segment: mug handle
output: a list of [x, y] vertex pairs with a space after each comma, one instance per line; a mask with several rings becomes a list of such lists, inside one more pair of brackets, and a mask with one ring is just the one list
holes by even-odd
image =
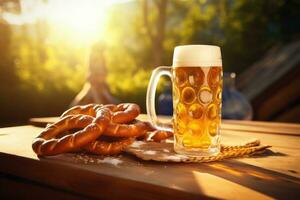
[[146, 104], [147, 112], [148, 117], [151, 123], [156, 129], [166, 131], [174, 131], [170, 122], [169, 124], [161, 122], [157, 117], [155, 109], [155, 98], [156, 88], [159, 80], [162, 75], [165, 75], [170, 77], [172, 81], [172, 75], [171, 70], [172, 72], [172, 67], [166, 66], [160, 66], [153, 70], [150, 80], [147, 90]]

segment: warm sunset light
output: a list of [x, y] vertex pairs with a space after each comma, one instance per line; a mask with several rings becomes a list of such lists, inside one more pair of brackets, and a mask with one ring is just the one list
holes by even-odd
[[297, 0], [260, 1], [255, 0], [37, 0], [0, 0], [0, 199], [131, 199], [178, 199], [182, 200], [211, 199], [300, 199], [300, 189], [300, 5]]
[[11, 13], [4, 13], [4, 17], [9, 23], [17, 25], [28, 24], [32, 24], [42, 20], [44, 20], [49, 23], [52, 33], [57, 36], [65, 36], [72, 40], [76, 40], [76, 42], [92, 43], [103, 36], [105, 30], [107, 15], [111, 6], [117, 4], [127, 2], [123, 0], [103, 1], [97, 1], [89, 0], [83, 1], [77, 0], [67, 1], [57, 0], [43, 1], [21, 0], [20, 4], [22, 11], [21, 15], [15, 15]]
[[108, 6], [104, 1], [92, 1], [49, 1], [48, 8], [47, 17], [52, 26], [58, 31], [60, 30], [64, 32], [65, 34], [69, 34], [77, 39], [81, 41], [90, 42], [94, 40], [99, 37], [103, 33], [105, 26], [105, 20], [107, 12]]

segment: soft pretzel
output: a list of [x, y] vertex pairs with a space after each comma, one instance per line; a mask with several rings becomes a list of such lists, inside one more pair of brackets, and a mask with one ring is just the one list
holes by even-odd
[[[77, 151], [81, 149], [84, 149], [92, 153], [104, 155], [110, 155], [120, 153], [124, 147], [133, 142], [135, 137], [144, 136], [146, 132], [156, 130], [148, 123], [134, 119], [140, 114], [140, 108], [137, 104], [129, 103], [124, 103], [118, 105], [110, 104], [106, 105], [94, 104], [90, 104], [82, 106], [76, 106], [71, 108], [63, 113], [59, 121], [46, 127], [44, 131], [39, 134], [33, 142], [32, 147], [36, 154], [45, 156], [52, 155], [56, 155], [61, 153]], [[99, 135], [111, 136], [115, 138], [122, 138], [117, 141], [111, 142], [101, 140]], [[68, 131], [77, 128], [83, 129], [74, 133]]]
[[[57, 122], [53, 124], [48, 126], [35, 138], [33, 142], [32, 147], [36, 154], [44, 156], [55, 155], [62, 153], [78, 150], [80, 148], [96, 140], [104, 131], [109, 123], [111, 116], [111, 114], [109, 110], [105, 108], [100, 108], [97, 112], [96, 118], [86, 115], [68, 115]], [[61, 138], [54, 138], [61, 133], [74, 128], [83, 128], [82, 130], [78, 131], [73, 134], [66, 135]]]
[[91, 116], [95, 117], [96, 115], [96, 109], [102, 106], [103, 105], [95, 104], [89, 104], [87, 105], [79, 106], [75, 106], [69, 109], [62, 114], [61, 117], [62, 118], [68, 115], [75, 115], [82, 114]]
[[123, 103], [118, 105], [110, 104], [104, 105], [94, 104], [90, 104], [82, 106], [75, 106], [64, 112], [60, 117], [64, 117], [68, 115], [82, 114], [89, 115], [95, 117], [97, 112], [97, 108], [103, 107], [107, 108], [112, 111], [112, 121], [115, 123], [127, 123], [135, 119], [140, 113], [140, 108], [137, 104], [131, 103]]
[[173, 132], [168, 131], [156, 130], [153, 132], [152, 132], [146, 136], [146, 141], [152, 141], [159, 142], [166, 139], [171, 137], [172, 135], [173, 137]]
[[138, 137], [143, 135], [148, 131], [149, 131], [153, 130], [149, 123], [138, 120], [134, 120], [131, 124], [125, 124], [109, 123], [103, 135], [115, 137]]
[[[143, 135], [147, 131], [151, 131], [155, 130], [149, 123], [140, 121], [134, 120], [140, 113], [140, 109], [138, 105], [133, 103], [123, 103], [118, 105], [110, 104], [105, 105], [91, 104], [83, 106], [76, 106], [66, 111], [62, 116], [70, 115], [75, 114], [84, 114], [92, 116], [96, 116], [97, 110], [101, 108], [105, 108], [109, 109], [112, 113], [111, 122], [104, 133], [104, 135], [116, 137], [137, 137]], [[159, 133], [157, 138], [163, 137], [163, 133]], [[124, 124], [133, 121], [135, 122], [131, 124]], [[156, 139], [159, 140], [161, 139]]]
[[113, 155], [118, 154], [123, 151], [125, 147], [132, 143], [134, 140], [134, 138], [124, 138], [118, 141], [112, 142], [110, 142], [97, 140], [90, 143], [86, 146], [85, 145], [84, 149], [91, 153], [101, 155]]
[[140, 113], [140, 109], [137, 104], [129, 103], [124, 103], [117, 105], [111, 104], [103, 105], [91, 104], [84, 106], [76, 106], [64, 112], [62, 116], [77, 114], [84, 114], [92, 116], [96, 116], [97, 112], [97, 109], [105, 108], [109, 109], [112, 113], [111, 122], [104, 133], [104, 135], [116, 137], [132, 137], [139, 136], [145, 133], [145, 131], [149, 130], [149, 124], [141, 121], [136, 121], [132, 124], [124, 124], [134, 120]]
[[136, 118], [140, 113], [140, 108], [137, 104], [131, 103], [121, 103], [123, 104], [115, 105], [117, 106], [111, 104], [104, 106], [110, 109], [113, 112], [112, 117], [112, 122], [117, 123], [126, 123], [130, 122]]

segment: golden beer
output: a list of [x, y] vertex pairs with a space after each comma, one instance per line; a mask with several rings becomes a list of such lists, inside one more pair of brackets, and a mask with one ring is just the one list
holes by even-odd
[[173, 122], [173, 127], [175, 138], [174, 147], [176, 152], [188, 152], [189, 150], [192, 152], [196, 149], [201, 149], [205, 150], [210, 149], [213, 153], [214, 149], [218, 152], [219, 140], [219, 135], [221, 116], [222, 79], [222, 66], [216, 67], [177, 67], [172, 70], [173, 74], [173, 105], [174, 109]]
[[[152, 73], [148, 87], [146, 102], [148, 116], [151, 122], [157, 129], [174, 132], [174, 150], [178, 153], [186, 155], [199, 156], [208, 156], [216, 154], [220, 151], [220, 143], [219, 139], [221, 119], [222, 77], [222, 63], [220, 47], [209, 45], [184, 45], [182, 46], [177, 46], [174, 50], [172, 66], [161, 66], [156, 68]], [[155, 90], [160, 77], [164, 75], [171, 77], [173, 88], [173, 103], [174, 111], [173, 115], [172, 126], [163, 122], [156, 116], [155, 107]]]

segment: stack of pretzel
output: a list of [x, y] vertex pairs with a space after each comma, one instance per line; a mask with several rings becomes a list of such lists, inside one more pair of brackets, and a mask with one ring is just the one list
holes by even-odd
[[35, 153], [40, 156], [50, 156], [68, 152], [86, 151], [94, 154], [105, 155], [112, 155], [117, 154], [123, 151], [125, 147], [132, 143], [134, 140], [142, 138], [146, 140], [150, 140], [158, 142], [171, 137], [174, 133], [155, 130], [149, 123], [136, 119], [140, 113], [140, 108], [137, 104], [127, 103], [117, 105], [109, 104], [107, 105], [91, 104], [83, 106], [76, 106], [63, 113], [58, 121], [53, 124], [48, 125], [34, 140], [32, 146]]

